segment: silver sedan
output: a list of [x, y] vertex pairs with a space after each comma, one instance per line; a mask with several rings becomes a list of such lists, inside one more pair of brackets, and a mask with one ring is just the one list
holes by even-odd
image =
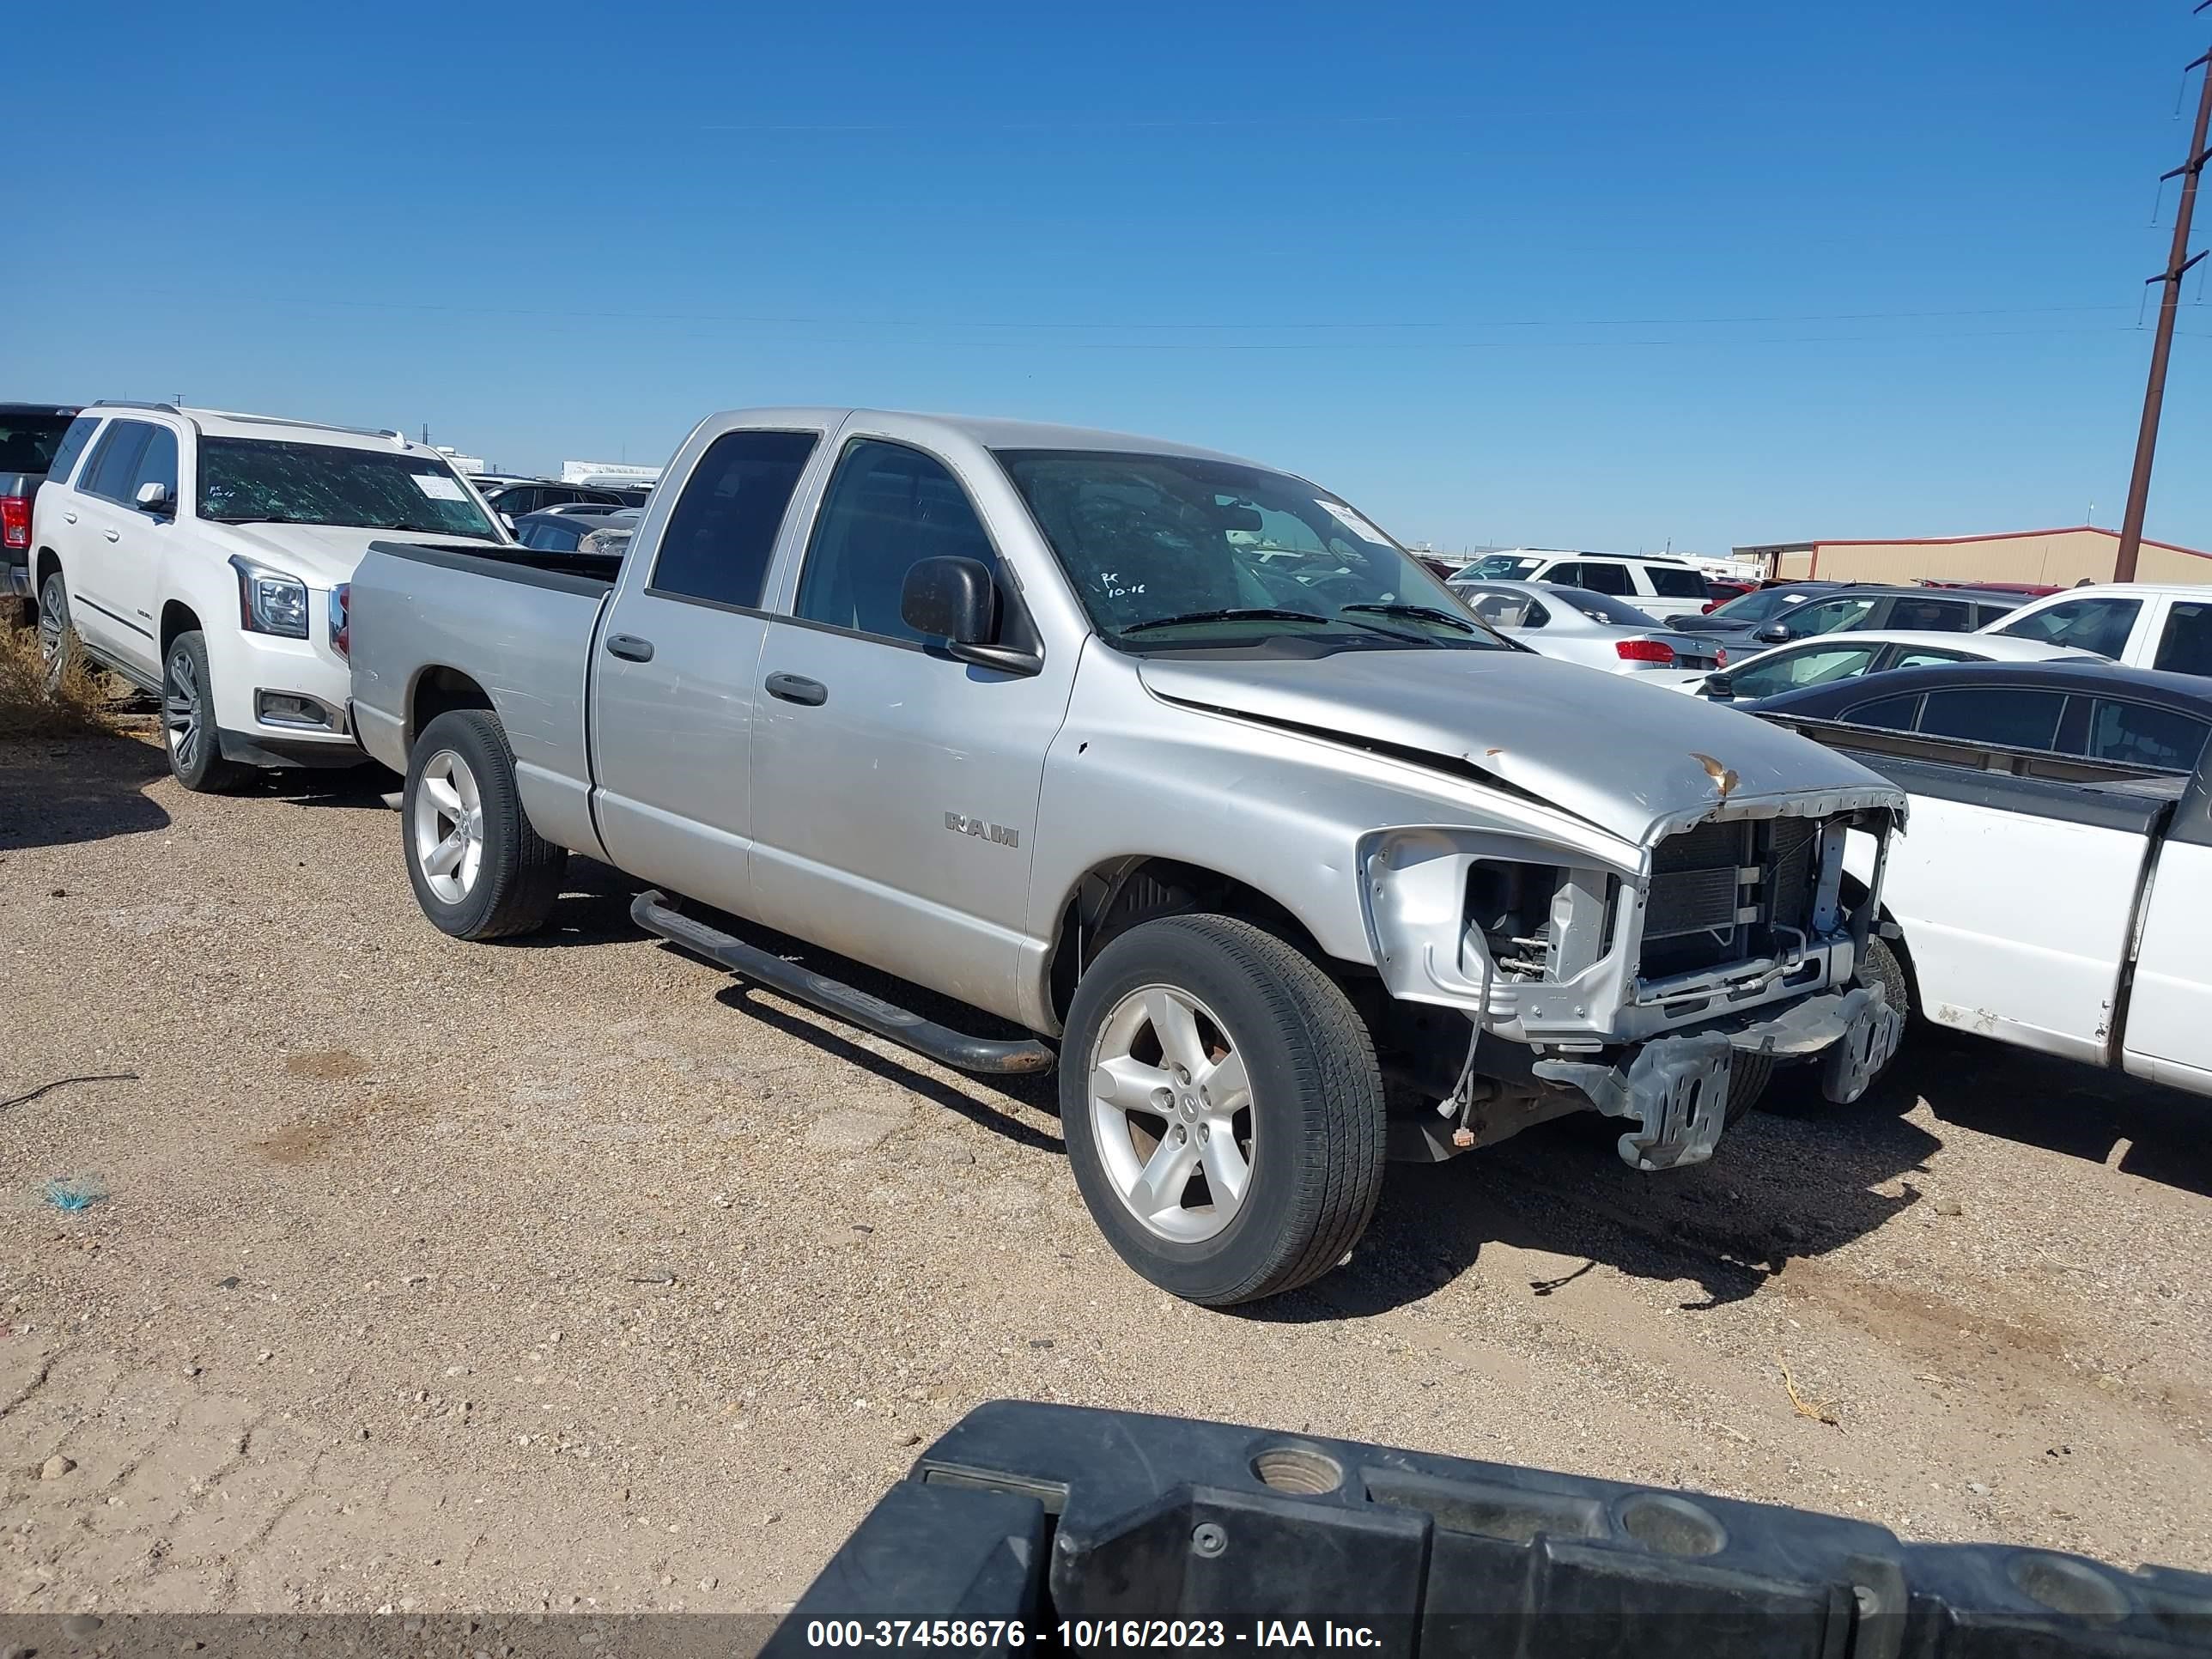
[[1542, 654], [1613, 672], [1680, 671], [1709, 672], [1725, 666], [1725, 647], [1716, 640], [1664, 630], [1645, 612], [1614, 597], [1583, 589], [1542, 583], [1479, 580], [1451, 582], [1450, 588], [1475, 615], [1502, 633]]

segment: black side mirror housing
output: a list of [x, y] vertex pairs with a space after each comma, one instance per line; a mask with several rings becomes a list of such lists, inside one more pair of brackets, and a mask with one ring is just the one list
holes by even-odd
[[1786, 624], [1771, 622], [1754, 631], [1753, 638], [1765, 644], [1776, 645], [1789, 642], [1795, 635]]
[[920, 635], [944, 639], [948, 653], [957, 659], [1018, 675], [1041, 672], [1042, 660], [1032, 653], [996, 643], [999, 624], [999, 595], [991, 571], [978, 560], [939, 556], [916, 562], [908, 571], [902, 590], [901, 618]]
[[1714, 672], [1707, 675], [1703, 683], [1704, 694], [1708, 699], [1717, 701], [1732, 701], [1735, 695], [1731, 677], [1724, 672]]

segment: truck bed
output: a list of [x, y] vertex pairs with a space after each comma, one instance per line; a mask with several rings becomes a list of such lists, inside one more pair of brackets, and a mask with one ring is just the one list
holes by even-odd
[[535, 583], [536, 577], [556, 577], [581, 585], [561, 590], [600, 593], [611, 587], [620, 572], [621, 553], [593, 554], [550, 551], [514, 544], [501, 545], [479, 542], [407, 543], [372, 542], [369, 550], [496, 579]]
[[540, 832], [557, 843], [603, 857], [589, 805], [591, 773], [585, 715], [587, 672], [599, 618], [619, 568], [620, 558], [477, 544], [422, 544], [374, 542], [355, 575], [351, 590], [355, 729], [362, 745], [377, 761], [404, 772], [410, 744], [439, 707], [466, 702], [479, 691], [495, 708], [514, 751], [523, 805]]

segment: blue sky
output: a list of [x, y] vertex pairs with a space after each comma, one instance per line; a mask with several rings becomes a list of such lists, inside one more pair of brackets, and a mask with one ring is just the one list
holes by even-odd
[[[155, 397], [413, 430], [525, 470], [575, 457], [658, 461], [710, 410], [787, 400], [958, 410], [1121, 427], [1214, 445], [1310, 473], [1407, 539], [1707, 550], [1757, 539], [1959, 533], [2119, 519], [2150, 344], [2142, 279], [2162, 265], [2170, 230], [2151, 224], [2155, 178], [2184, 157], [2180, 67], [2212, 41], [2185, 0], [1920, 0], [1920, 3], [1260, 4], [666, 6], [184, 6], [82, 3], [35, 9], [0, 118], [13, 158], [43, 157], [0, 269], [0, 396]], [[2148, 531], [2212, 550], [2212, 306], [2184, 309]]]

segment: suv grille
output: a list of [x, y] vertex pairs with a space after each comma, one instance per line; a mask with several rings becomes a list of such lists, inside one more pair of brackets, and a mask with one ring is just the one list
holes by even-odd
[[1791, 933], [1806, 928], [1812, 902], [1813, 853], [1820, 826], [1802, 817], [1705, 824], [1662, 842], [1655, 852], [1655, 868], [1645, 913], [1638, 976], [1654, 980], [1778, 954], [1795, 941]]

